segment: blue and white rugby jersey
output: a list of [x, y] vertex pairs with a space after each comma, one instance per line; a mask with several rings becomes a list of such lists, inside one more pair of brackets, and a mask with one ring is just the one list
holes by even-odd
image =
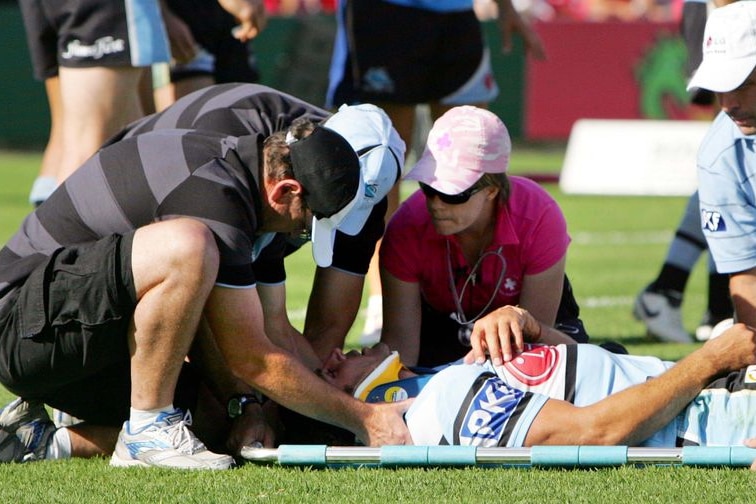
[[735, 273], [756, 267], [756, 136], [743, 134], [729, 116], [720, 112], [702, 141], [697, 157], [699, 198], [703, 233], [719, 273]]
[[[489, 361], [482, 365], [453, 365], [434, 375], [416, 398], [405, 417], [414, 442], [423, 445], [450, 444], [511, 447], [522, 446], [530, 426], [546, 400], [550, 398], [566, 400], [580, 406], [592, 404], [608, 395], [644, 381], [663, 372], [673, 364], [656, 358], [613, 354], [595, 345], [526, 345], [526, 351], [507, 364], [494, 368]], [[676, 435], [675, 425], [671, 425], [647, 441], [653, 446], [674, 446]]]

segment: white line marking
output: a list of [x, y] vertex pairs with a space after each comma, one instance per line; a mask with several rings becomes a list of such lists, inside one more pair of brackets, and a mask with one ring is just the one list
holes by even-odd
[[670, 243], [674, 235], [672, 231], [633, 231], [627, 232], [617, 231], [595, 232], [586, 231], [571, 233], [572, 243], [579, 245], [622, 245], [631, 244], [635, 245], [658, 244], [666, 244]]

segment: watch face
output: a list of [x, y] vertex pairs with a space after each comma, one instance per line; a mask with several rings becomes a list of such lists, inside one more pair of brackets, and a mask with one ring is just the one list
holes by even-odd
[[229, 400], [227, 410], [228, 408], [228, 414], [230, 418], [235, 418], [241, 415], [243, 407], [240, 398], [235, 397]]
[[241, 395], [237, 395], [230, 398], [227, 404], [227, 413], [229, 417], [233, 419], [242, 415], [244, 411], [244, 407], [248, 404], [262, 404], [263, 400], [256, 395], [248, 394], [243, 394]]

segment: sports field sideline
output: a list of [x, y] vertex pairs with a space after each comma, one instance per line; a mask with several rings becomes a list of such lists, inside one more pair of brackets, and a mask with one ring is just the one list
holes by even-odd
[[[498, 469], [358, 469], [318, 470], [247, 466], [220, 474], [173, 472], [166, 470], [113, 470], [103, 459], [0, 466], [0, 499], [4, 502], [244, 502], [257, 501], [290, 502], [310, 501], [329, 502], [630, 502], [752, 502], [755, 473], [740, 469], [708, 469], [657, 467], [626, 467], [586, 470]], [[667, 359], [679, 359], [697, 345], [657, 344], [646, 339], [642, 327], [630, 314], [633, 298], [657, 272], [684, 207], [686, 198], [569, 196], [562, 194], [554, 183], [547, 186], [564, 210], [572, 239], [567, 268], [588, 330], [594, 341], [616, 340], [626, 345], [632, 354], [655, 354]], [[26, 199], [40, 159], [39, 153], [0, 152], [0, 242], [4, 243], [30, 209]], [[512, 158], [512, 173], [558, 172], [564, 153], [564, 146], [535, 146], [515, 145]], [[301, 325], [313, 266], [309, 248], [305, 247], [287, 266], [291, 314], [296, 325]], [[684, 324], [690, 332], [696, 327], [704, 310], [705, 261], [699, 261], [683, 303]], [[354, 342], [363, 321], [358, 320], [349, 342]], [[0, 389], [0, 403], [4, 404], [13, 397]], [[403, 189], [408, 193], [414, 186], [407, 183]]]

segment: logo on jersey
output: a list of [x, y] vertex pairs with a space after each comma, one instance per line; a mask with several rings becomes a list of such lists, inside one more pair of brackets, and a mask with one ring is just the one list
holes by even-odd
[[504, 282], [504, 289], [509, 292], [512, 292], [516, 290], [518, 286], [517, 283], [516, 279], [511, 278], [507, 278]]
[[722, 216], [719, 212], [702, 209], [701, 212], [702, 229], [705, 231], [715, 232], [726, 231], [726, 225], [724, 220]]
[[394, 386], [387, 389], [384, 394], [383, 401], [386, 402], [396, 402], [404, 400], [408, 398], [409, 396], [407, 392], [404, 388], [398, 386]]
[[82, 59], [92, 59], [97, 60], [107, 55], [126, 51], [126, 42], [122, 39], [117, 39], [111, 36], [107, 36], [98, 39], [91, 45], [86, 45], [77, 39], [68, 42], [65, 50], [61, 54], [62, 59], [71, 59], [75, 58]]
[[751, 384], [756, 383], [756, 366], [752, 365], [746, 368], [744, 379], [744, 383]]
[[547, 346], [543, 346], [527, 345], [525, 351], [510, 361], [504, 364], [505, 368], [515, 379], [528, 386], [537, 386], [549, 380], [552, 376], [557, 366], [559, 359], [559, 355], [555, 347]]
[[511, 388], [498, 378], [492, 377], [486, 380], [472, 399], [465, 415], [459, 431], [460, 444], [476, 446], [497, 446], [503, 434], [505, 427], [525, 393], [516, 389]]
[[363, 86], [365, 91], [383, 93], [392, 93], [395, 88], [395, 84], [385, 67], [370, 67], [363, 76]]

